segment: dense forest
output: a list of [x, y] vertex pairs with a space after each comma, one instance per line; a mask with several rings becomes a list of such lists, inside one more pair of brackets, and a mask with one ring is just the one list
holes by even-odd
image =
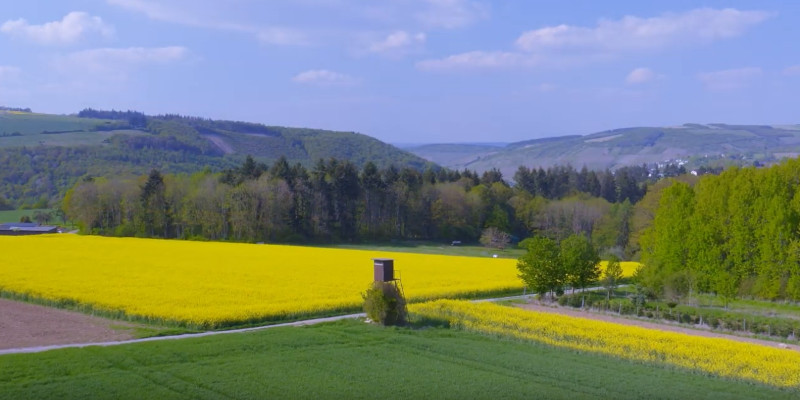
[[640, 241], [642, 249], [641, 257], [646, 266], [640, 273], [640, 282], [656, 294], [677, 298], [700, 292], [714, 292], [727, 299], [743, 296], [753, 296], [766, 299], [800, 300], [800, 189], [800, 159], [792, 159], [768, 168], [731, 168], [716, 176], [702, 176], [694, 185], [684, 182], [675, 182], [661, 191], [659, 203], [651, 226], [644, 231]]
[[346, 241], [399, 239], [415, 239], [476, 241], [488, 227], [521, 239], [536, 234], [558, 239], [577, 233], [591, 237], [596, 246], [622, 254], [627, 250], [635, 217], [634, 204], [642, 198], [651, 179], [645, 167], [628, 167], [613, 172], [561, 167], [533, 170], [521, 168], [514, 177], [518, 184], [511, 187], [496, 169], [480, 175], [469, 170], [455, 171], [445, 169], [381, 168], [369, 162], [362, 169], [350, 162], [336, 159], [320, 160], [309, 169], [298, 163], [290, 164], [284, 157], [270, 166], [248, 157], [242, 165], [217, 174], [207, 170], [191, 174], [163, 174], [155, 169], [147, 176], [84, 179], [70, 190], [64, 200], [64, 210], [84, 231], [107, 235], [244, 241], [251, 242]]

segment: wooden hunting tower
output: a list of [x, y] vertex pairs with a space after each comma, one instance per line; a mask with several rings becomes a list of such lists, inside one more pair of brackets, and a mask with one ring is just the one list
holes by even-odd
[[394, 259], [373, 258], [374, 266], [374, 282], [389, 282], [395, 280], [394, 273]]

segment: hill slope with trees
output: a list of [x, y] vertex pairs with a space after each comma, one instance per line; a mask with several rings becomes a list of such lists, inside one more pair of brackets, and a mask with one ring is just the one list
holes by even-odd
[[271, 163], [283, 157], [290, 163], [299, 163], [310, 167], [316, 160], [333, 158], [351, 161], [360, 167], [371, 161], [380, 167], [409, 167], [421, 170], [434, 165], [421, 158], [363, 134], [300, 128], [290, 128], [235, 121], [222, 121], [176, 115], [149, 116], [133, 111], [106, 111], [87, 109], [70, 116], [33, 113], [26, 109], [0, 109], [0, 197], [4, 203], [16, 206], [49, 203], [59, 200], [66, 190], [81, 178], [118, 175], [142, 175], [155, 168], [166, 173], [198, 172], [206, 168], [216, 172], [237, 166], [249, 155], [262, 162]]

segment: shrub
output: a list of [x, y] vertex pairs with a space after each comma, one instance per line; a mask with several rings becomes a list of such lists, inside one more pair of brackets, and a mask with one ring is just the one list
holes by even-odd
[[385, 326], [396, 325], [403, 325], [407, 323], [407, 315], [406, 302], [402, 295], [394, 284], [386, 282], [373, 282], [368, 290], [361, 295], [364, 300], [363, 310], [372, 321], [379, 322]]

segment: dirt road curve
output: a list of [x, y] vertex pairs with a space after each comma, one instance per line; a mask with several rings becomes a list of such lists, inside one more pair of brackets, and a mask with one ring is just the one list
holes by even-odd
[[80, 313], [4, 299], [0, 299], [0, 350], [5, 349], [84, 342], [120, 341], [129, 339], [133, 337], [125, 327], [133, 326], [121, 321], [114, 321]]

